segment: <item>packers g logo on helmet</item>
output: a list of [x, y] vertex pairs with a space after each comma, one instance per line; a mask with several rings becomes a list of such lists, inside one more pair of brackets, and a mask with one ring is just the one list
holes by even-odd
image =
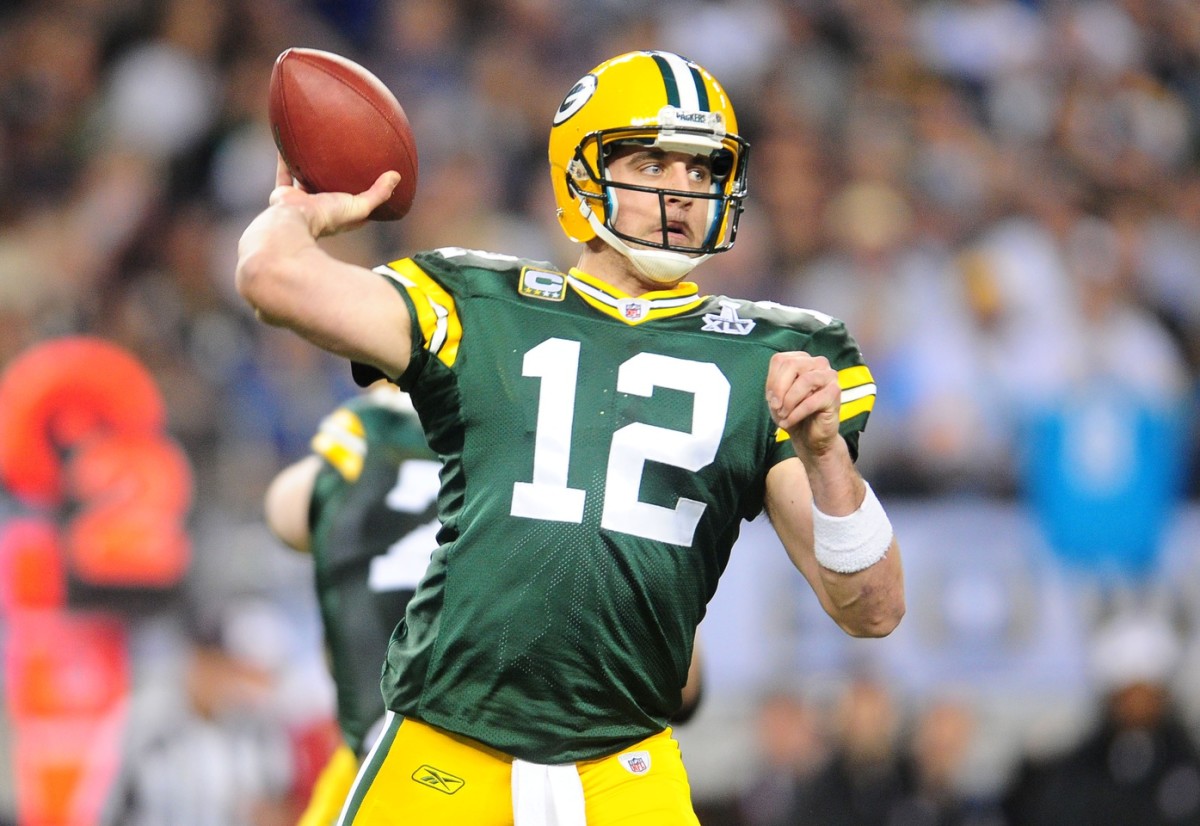
[[553, 124], [557, 126], [565, 121], [577, 112], [589, 101], [595, 92], [597, 83], [595, 75], [589, 74], [580, 79], [565, 97], [554, 117]]
[[[712, 254], [732, 248], [746, 192], [746, 168], [749, 144], [738, 135], [735, 112], [723, 88], [704, 68], [676, 54], [657, 50], [626, 53], [601, 64], [573, 85], [554, 116], [549, 143], [549, 158], [558, 218], [568, 237], [583, 244], [598, 236], [627, 256], [646, 277], [664, 283], [676, 281]], [[607, 153], [614, 144], [635, 142], [675, 152], [705, 155], [712, 159], [714, 185], [709, 193], [673, 193], [669, 190], [658, 190], [661, 205], [667, 193], [708, 201], [708, 222], [704, 237], [697, 247], [672, 244], [665, 229], [659, 243], [621, 234], [613, 224], [621, 191], [636, 188], [610, 180], [605, 167]]]

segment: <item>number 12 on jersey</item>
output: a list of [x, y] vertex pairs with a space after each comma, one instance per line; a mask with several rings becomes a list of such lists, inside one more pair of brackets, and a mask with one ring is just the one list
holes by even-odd
[[[617, 392], [649, 398], [658, 386], [687, 393], [693, 396], [691, 423], [681, 422], [687, 430], [675, 430], [634, 421], [614, 432], [608, 455], [601, 528], [682, 546], [690, 546], [706, 504], [681, 496], [672, 509], [640, 501], [638, 497], [647, 460], [697, 472], [715, 460], [727, 420], [730, 383], [715, 364], [643, 352], [622, 363], [618, 370]], [[550, 521], [578, 523], [583, 519], [586, 491], [568, 486], [581, 343], [552, 337], [524, 353], [523, 376], [540, 379], [532, 481], [514, 483], [511, 515]]]

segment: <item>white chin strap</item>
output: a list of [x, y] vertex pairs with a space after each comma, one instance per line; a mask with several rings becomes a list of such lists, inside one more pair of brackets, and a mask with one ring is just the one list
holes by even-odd
[[581, 204], [590, 225], [599, 237], [630, 260], [639, 273], [655, 283], [666, 285], [677, 283], [690, 273], [692, 269], [709, 258], [711, 254], [700, 255], [693, 257], [682, 253], [666, 250], [633, 248], [610, 231], [599, 219], [593, 210]]

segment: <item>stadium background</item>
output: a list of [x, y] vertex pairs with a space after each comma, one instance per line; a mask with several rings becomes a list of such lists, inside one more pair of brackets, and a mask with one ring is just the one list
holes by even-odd
[[[890, 749], [906, 753], [936, 709], [961, 723], [938, 746], [955, 791], [989, 817], [1023, 758], [1063, 748], [1089, 729], [1104, 691], [1139, 666], [1171, 682], [1192, 735], [1200, 735], [1200, 518], [1195, 419], [1200, 367], [1200, 5], [1184, 0], [745, 0], [641, 3], [624, 0], [10, 0], [0, 7], [0, 368], [62, 336], [100, 338], [137, 357], [163, 395], [163, 438], [182, 448], [192, 475], [189, 572], [167, 587], [85, 587], [71, 571], [68, 608], [114, 618], [124, 678], [97, 685], [111, 671], [87, 665], [103, 644], [62, 644], [46, 656], [40, 694], [14, 711], [14, 684], [23, 681], [14, 563], [3, 560], [6, 718], [0, 812], [15, 822], [18, 804], [82, 824], [116, 772], [135, 775], [171, 802], [193, 795], [174, 823], [226, 805], [253, 823], [287, 822], [327, 742], [329, 701], [306, 562], [276, 546], [261, 523], [261, 492], [274, 471], [303, 453], [317, 420], [353, 389], [346, 366], [253, 319], [232, 290], [236, 238], [270, 191], [275, 153], [265, 118], [267, 80], [276, 54], [296, 44], [354, 56], [389, 84], [410, 115], [422, 154], [418, 196], [409, 218], [328, 241], [338, 254], [365, 264], [448, 243], [572, 263], [575, 255], [555, 223], [544, 155], [550, 115], [575, 78], [604, 58], [637, 47], [671, 48], [707, 66], [729, 89], [751, 149], [751, 199], [735, 249], [699, 271], [704, 290], [817, 308], [848, 320], [882, 388], [863, 446], [863, 468], [894, 516], [906, 557], [910, 612], [886, 641], [849, 641], [826, 619], [760, 523], [748, 528], [702, 629], [709, 689], [700, 717], [679, 732], [706, 824], [749, 822], [774, 758], [817, 763], [836, 743], [855, 685], [877, 688]], [[90, 695], [124, 737], [75, 742], [53, 705]], [[32, 516], [72, 517], [7, 491], [0, 509], [6, 527]], [[1111, 619], [1137, 617], [1130, 651], [1100, 644]], [[184, 791], [153, 782], [195, 767]]]

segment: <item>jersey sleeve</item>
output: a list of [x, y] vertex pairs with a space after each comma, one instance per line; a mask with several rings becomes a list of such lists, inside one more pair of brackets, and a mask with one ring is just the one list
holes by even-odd
[[[526, 260], [503, 254], [453, 247], [446, 247], [413, 255], [376, 268], [376, 272], [390, 279], [406, 301], [413, 322], [410, 364], [404, 375], [393, 379], [401, 388], [408, 390], [432, 359], [452, 369], [458, 357], [463, 335], [460, 306], [474, 296], [495, 288], [495, 284], [515, 284], [520, 273], [527, 267], [554, 270], [549, 263]], [[370, 373], [359, 366], [364, 378]]]
[[356, 482], [361, 473], [366, 454], [366, 434], [363, 422], [356, 412], [345, 405], [323, 418], [310, 442], [311, 449], [349, 483]]
[[458, 308], [459, 301], [467, 293], [467, 283], [463, 273], [443, 257], [432, 252], [420, 255], [395, 261], [376, 270], [391, 278], [401, 289], [409, 308], [413, 323], [412, 364], [399, 384], [404, 387], [404, 378], [418, 373], [427, 358], [436, 358], [451, 367], [457, 358], [463, 330]]
[[[352, 378], [357, 386], [365, 388], [382, 379], [402, 385], [403, 377], [389, 376], [373, 365], [351, 360]], [[373, 271], [389, 281], [407, 305], [410, 318], [417, 319], [418, 315], [416, 307], [406, 284], [399, 280], [390, 268], [391, 264], [378, 267]], [[414, 356], [422, 351], [419, 324], [411, 324], [411, 335], [409, 345], [410, 351]], [[404, 371], [406, 375], [413, 372], [415, 358], [410, 358], [409, 370]]]
[[[840, 433], [846, 441], [852, 457], [857, 461], [860, 435], [865, 428], [876, 397], [876, 384], [857, 344], [841, 320], [831, 319], [812, 332], [802, 349], [814, 355], [825, 356], [836, 371], [841, 392]], [[771, 460], [778, 461], [795, 455], [788, 434], [780, 428], [776, 434], [777, 449]]]
[[322, 419], [310, 442], [310, 450], [324, 461], [318, 475], [309, 512], [310, 528], [319, 515], [321, 503], [328, 501], [336, 491], [355, 485], [361, 479], [370, 449], [383, 450], [397, 463], [413, 458], [428, 458], [432, 456], [416, 413], [405, 395], [393, 387], [377, 389], [349, 399]]
[[820, 355], [825, 355], [836, 370], [841, 391], [840, 430], [844, 436], [856, 436], [864, 430], [876, 397], [876, 384], [857, 344], [841, 321], [836, 321], [819, 329], [813, 336], [813, 353]]
[[352, 361], [352, 375], [357, 385], [365, 387], [381, 378], [385, 378], [406, 389], [411, 383], [411, 377], [420, 373], [427, 355], [432, 354], [453, 363], [462, 331], [454, 296], [423, 267], [416, 256], [397, 260], [375, 268], [375, 272], [389, 281], [397, 290], [407, 305], [411, 320], [410, 365], [403, 375], [398, 377], [388, 376], [374, 366]]

